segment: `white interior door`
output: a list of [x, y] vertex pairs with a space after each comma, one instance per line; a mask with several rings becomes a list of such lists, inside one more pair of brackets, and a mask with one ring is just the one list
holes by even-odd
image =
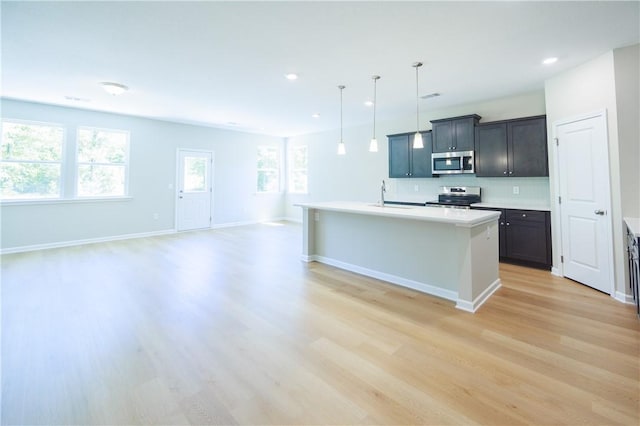
[[599, 115], [555, 125], [555, 132], [557, 139], [558, 177], [560, 198], [559, 205], [562, 235], [563, 275], [567, 277], [612, 295], [613, 284], [612, 271], [612, 258], [613, 246], [610, 215], [610, 186], [606, 124], [606, 116], [603, 112]]
[[178, 150], [177, 201], [177, 231], [207, 228], [211, 226], [212, 180], [212, 153], [201, 151]]

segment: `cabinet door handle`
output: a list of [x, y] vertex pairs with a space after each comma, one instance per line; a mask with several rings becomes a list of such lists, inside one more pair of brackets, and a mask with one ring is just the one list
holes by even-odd
[[409, 176], [409, 173], [407, 171], [406, 176]]
[[504, 226], [505, 223], [504, 222], [500, 222], [500, 225], [503, 226]]
[[505, 224], [508, 226], [510, 226], [510, 223], [508, 222]]
[[526, 214], [521, 214], [523, 215], [521, 216], [526, 218], [527, 217]]
[[512, 175], [514, 173], [511, 171], [509, 171], [509, 175]]
[[503, 174], [506, 175], [507, 173], [507, 171], [504, 171]]

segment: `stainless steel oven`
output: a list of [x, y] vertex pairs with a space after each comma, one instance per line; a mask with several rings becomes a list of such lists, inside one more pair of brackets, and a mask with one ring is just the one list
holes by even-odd
[[456, 187], [442, 186], [438, 195], [438, 201], [428, 201], [425, 205], [432, 207], [441, 207], [465, 209], [469, 209], [472, 204], [481, 202], [481, 187]]
[[474, 151], [459, 151], [455, 152], [432, 153], [432, 173], [437, 175], [442, 174], [452, 174], [475, 173], [474, 162]]

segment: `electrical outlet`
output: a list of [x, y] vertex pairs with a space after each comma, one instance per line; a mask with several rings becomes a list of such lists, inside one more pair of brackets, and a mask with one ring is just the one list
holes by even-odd
[[519, 195], [519, 186], [513, 186], [513, 194], [515, 195]]
[[414, 190], [415, 192], [419, 192], [419, 185], [417, 184], [414, 185]]
[[156, 220], [160, 219], [159, 218], [159, 214], [158, 213], [154, 213], [153, 215], [153, 219]]

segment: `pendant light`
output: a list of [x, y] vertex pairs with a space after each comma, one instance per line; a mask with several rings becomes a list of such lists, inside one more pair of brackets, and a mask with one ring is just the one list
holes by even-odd
[[417, 62], [412, 65], [416, 71], [416, 111], [417, 127], [417, 131], [414, 137], [413, 148], [416, 149], [420, 149], [424, 148], [423, 139], [422, 141], [422, 136], [419, 129], [419, 97], [418, 74], [418, 69], [423, 65], [421, 62]]
[[345, 155], [346, 151], [343, 139], [343, 102], [342, 97], [343, 89], [346, 87], [343, 85], [339, 85], [338, 87], [340, 90], [340, 140], [338, 146], [338, 155]]
[[377, 104], [376, 95], [376, 89], [377, 81], [381, 77], [375, 74], [372, 78], [374, 82], [374, 86], [373, 107], [373, 133], [372, 138], [370, 142], [369, 151], [372, 152], [378, 152], [378, 143], [376, 137], [375, 131], [376, 117], [376, 102]]

